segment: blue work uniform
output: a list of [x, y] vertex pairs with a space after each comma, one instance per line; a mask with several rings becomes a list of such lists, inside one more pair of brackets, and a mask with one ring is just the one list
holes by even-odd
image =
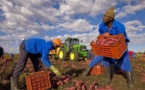
[[90, 67], [92, 68], [94, 66], [98, 63], [100, 62], [102, 64], [103, 63], [102, 59], [103, 61], [103, 56], [95, 56], [90, 63], [89, 66]]
[[32, 39], [23, 40], [21, 44], [20, 45], [19, 50], [20, 50], [18, 62], [14, 71], [13, 76], [15, 77], [20, 75], [24, 69], [27, 63], [28, 57], [29, 57], [32, 62], [33, 66], [35, 71], [39, 71], [42, 70], [42, 66], [41, 61], [41, 59], [46, 68], [48, 68], [52, 65], [48, 58], [50, 50], [52, 50], [54, 48], [53, 43], [52, 41], [47, 41], [43, 39], [34, 38], [30, 38]]
[[[89, 66], [90, 67], [92, 68], [94, 66], [98, 63], [102, 64], [100, 65], [108, 66], [109, 64], [113, 64], [117, 61], [116, 60], [109, 58], [101, 56], [95, 56], [90, 63]], [[107, 62], [102, 60], [106, 58], [107, 58], [109, 60]], [[108, 64], [108, 62], [109, 62], [109, 63]]]
[[48, 41], [43, 39], [31, 38], [33, 39], [29, 39], [25, 40], [25, 45], [26, 51], [27, 53], [36, 54], [40, 54], [41, 55], [42, 61], [46, 67], [50, 67], [51, 65], [51, 64], [48, 58], [49, 54], [49, 53], [53, 48], [54, 47], [52, 41]]
[[[122, 70], [127, 71], [131, 71], [132, 70], [130, 62], [128, 56], [128, 50], [126, 50], [122, 57], [120, 59], [115, 61], [114, 59], [100, 56], [95, 56], [91, 63], [90, 62], [89, 66], [92, 67], [96, 64], [101, 61], [104, 62], [102, 64], [106, 67], [113, 63], [116, 63], [114, 62], [118, 61], [120, 65]], [[128, 45], [129, 40], [130, 41], [128, 37], [127, 36], [125, 29], [125, 26], [119, 22], [115, 20], [114, 20], [110, 29], [108, 29], [108, 27], [103, 21], [99, 26], [99, 30], [98, 28], [100, 35], [101, 35], [107, 32], [111, 33], [110, 34], [110, 35], [114, 35], [123, 34], [125, 38], [126, 45]]]

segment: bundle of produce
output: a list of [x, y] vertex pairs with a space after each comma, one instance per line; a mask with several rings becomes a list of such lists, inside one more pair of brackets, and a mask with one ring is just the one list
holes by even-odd
[[99, 45], [105, 46], [109, 46], [113, 44], [118, 40], [116, 39], [111, 37], [109, 38], [97, 39], [96, 44]]

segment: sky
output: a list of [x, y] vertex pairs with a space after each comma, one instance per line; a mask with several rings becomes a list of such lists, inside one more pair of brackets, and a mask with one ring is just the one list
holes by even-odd
[[22, 39], [33, 38], [40, 38], [50, 40], [57, 37], [61, 38], [62, 42], [68, 37], [74, 37], [78, 38], [83, 41], [82, 43], [86, 45], [89, 50], [91, 48], [89, 43], [93, 40], [95, 40], [98, 35], [99, 35], [98, 31], [98, 27], [99, 25], [102, 21], [104, 12], [110, 8], [112, 6], [116, 7], [115, 8], [115, 19], [120, 22], [124, 24], [126, 28], [126, 31], [130, 40], [128, 47], [129, 50], [133, 50], [135, 52], [144, 52], [145, 50], [145, 17], [144, 19], [145, 13], [145, 0], [0, 0], [0, 46], [3, 47], [5, 52], [10, 53], [18, 53], [19, 51], [19, 46], [22, 40]]

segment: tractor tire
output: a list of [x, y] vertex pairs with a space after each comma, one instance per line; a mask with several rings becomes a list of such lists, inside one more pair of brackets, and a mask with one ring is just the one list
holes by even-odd
[[64, 48], [60, 48], [58, 55], [59, 60], [66, 60], [67, 58], [67, 54]]
[[72, 61], [78, 61], [79, 59], [79, 55], [77, 51], [75, 50], [71, 50], [73, 51], [70, 51], [69, 55], [69, 59]]

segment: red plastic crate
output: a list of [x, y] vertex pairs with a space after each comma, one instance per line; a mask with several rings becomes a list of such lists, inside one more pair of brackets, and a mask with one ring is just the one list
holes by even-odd
[[92, 69], [90, 73], [92, 75], [97, 75], [104, 74], [104, 67], [100, 64], [96, 64], [98, 65], [95, 65]]
[[51, 88], [51, 85], [49, 76], [49, 72], [45, 71], [38, 71], [40, 72], [35, 72], [27, 75], [26, 78], [26, 80], [27, 90], [47, 90]]
[[[104, 74], [104, 67], [99, 63], [100, 64], [96, 64], [92, 69], [90, 72], [91, 75], [97, 75]], [[86, 64], [88, 65], [92, 60], [86, 60]]]
[[[104, 46], [98, 45], [94, 42], [93, 41], [91, 45], [93, 53], [96, 55], [107, 57], [114, 58], [114, 59], [118, 59], [123, 55], [127, 48], [125, 41], [124, 35], [122, 34], [118, 34], [120, 35], [111, 35], [110, 37], [118, 39], [117, 40], [113, 45], [109, 46]], [[101, 39], [105, 37], [102, 36], [100, 36], [96, 39]]]

